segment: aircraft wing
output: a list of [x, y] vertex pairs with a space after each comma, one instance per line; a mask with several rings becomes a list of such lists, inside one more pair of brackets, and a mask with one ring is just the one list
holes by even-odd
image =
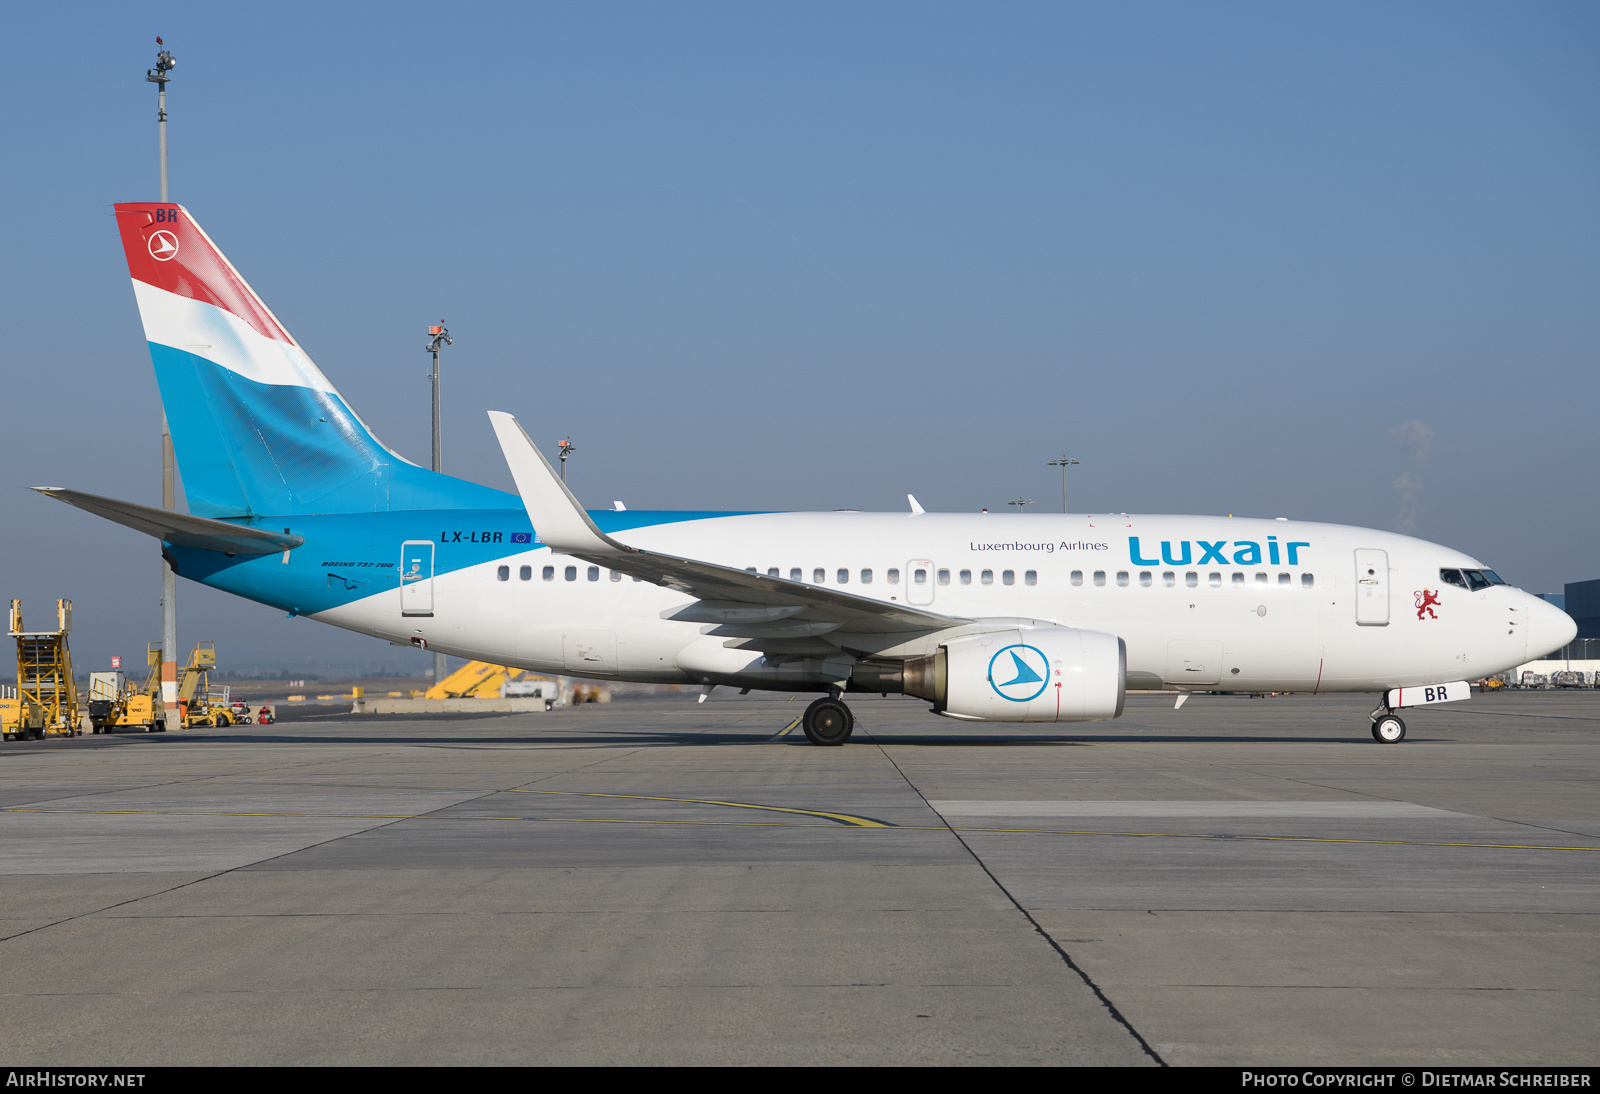
[[832, 630], [860, 633], [890, 633], [934, 630], [959, 625], [969, 620], [704, 561], [676, 557], [632, 547], [600, 531], [511, 414], [492, 411], [489, 415], [525, 506], [541, 541], [556, 551], [697, 597], [701, 602], [668, 614], [672, 618], [719, 625], [709, 633], [745, 640], [742, 648], [767, 649], [789, 644], [803, 645]]
[[172, 544], [216, 551], [231, 555], [270, 554], [294, 549], [304, 542], [303, 537], [264, 530], [103, 497], [62, 488], [33, 487], [40, 493]]

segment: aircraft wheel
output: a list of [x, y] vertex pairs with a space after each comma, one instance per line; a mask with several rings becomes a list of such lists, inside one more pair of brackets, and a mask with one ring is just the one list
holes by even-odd
[[815, 700], [806, 710], [802, 720], [803, 732], [813, 744], [821, 746], [838, 746], [844, 744], [851, 735], [853, 728], [853, 715], [844, 703], [829, 697]]
[[1391, 714], [1380, 717], [1372, 723], [1372, 735], [1379, 743], [1392, 744], [1401, 742], [1406, 734], [1406, 728], [1404, 722], [1397, 716]]

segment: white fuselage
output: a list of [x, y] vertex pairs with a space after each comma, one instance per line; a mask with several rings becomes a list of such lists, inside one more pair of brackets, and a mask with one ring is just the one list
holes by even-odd
[[[1451, 549], [1393, 533], [1307, 522], [1182, 516], [889, 514], [847, 513], [754, 514], [660, 523], [617, 533], [629, 546], [813, 583], [970, 621], [963, 629], [1038, 623], [1112, 633], [1126, 643], [1128, 686], [1232, 690], [1370, 691], [1482, 676], [1505, 670], [1565, 642], [1570, 619], [1540, 599], [1503, 584], [1473, 591], [1442, 582], [1441, 569], [1483, 569], [1476, 560]], [[431, 617], [403, 616], [398, 588], [314, 614], [321, 620], [404, 644], [421, 638], [430, 649], [545, 672], [639, 681], [740, 683], [740, 666], [761, 655], [733, 649], [707, 625], [662, 618], [694, 598], [535, 546], [526, 552], [433, 577]], [[854, 656], [923, 657], [955, 630], [914, 634], [828, 634], [826, 640]]]

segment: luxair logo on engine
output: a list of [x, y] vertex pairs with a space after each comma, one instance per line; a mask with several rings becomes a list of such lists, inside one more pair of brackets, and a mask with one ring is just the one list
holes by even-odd
[[1050, 674], [1048, 659], [1036, 648], [1022, 643], [1001, 648], [991, 660], [988, 671], [989, 682], [998, 695], [1012, 702], [1027, 702], [1035, 698], [1045, 690]]

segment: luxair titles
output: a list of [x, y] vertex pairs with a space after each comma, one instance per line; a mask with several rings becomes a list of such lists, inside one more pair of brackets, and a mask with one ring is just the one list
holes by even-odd
[[[1152, 544], [1141, 548], [1140, 537], [1128, 537], [1131, 564], [1139, 566], [1241, 565], [1300, 565], [1299, 552], [1310, 547], [1309, 542], [1297, 541], [1280, 544], [1277, 536], [1268, 536], [1265, 546], [1255, 541], [1176, 541], [1160, 541], [1159, 558], [1145, 558], [1143, 552], [1156, 550]], [[969, 541], [969, 552], [1033, 552], [1051, 554], [1056, 552], [1109, 551], [1109, 543], [1080, 541], [1038, 541], [981, 542]]]

